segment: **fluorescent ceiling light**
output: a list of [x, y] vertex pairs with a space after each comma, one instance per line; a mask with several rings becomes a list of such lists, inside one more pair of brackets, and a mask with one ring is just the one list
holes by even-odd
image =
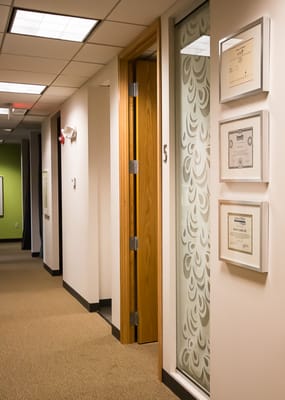
[[8, 115], [9, 113], [9, 108], [0, 108], [0, 115]]
[[183, 54], [191, 55], [204, 56], [209, 57], [210, 55], [210, 36], [208, 35], [202, 35], [196, 40], [192, 42], [183, 48], [181, 49], [180, 53]]
[[99, 20], [66, 16], [62, 15], [16, 9], [10, 30], [11, 33], [27, 35], [72, 41], [83, 42], [98, 22]]
[[26, 84], [12, 83], [4, 82], [0, 82], [0, 92], [25, 93], [23, 94], [41, 94], [46, 87], [47, 86], [42, 85]]

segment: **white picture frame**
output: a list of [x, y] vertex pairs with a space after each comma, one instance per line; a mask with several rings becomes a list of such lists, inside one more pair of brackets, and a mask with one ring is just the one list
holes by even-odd
[[262, 273], [268, 272], [268, 202], [253, 202], [243, 201], [219, 200], [219, 260], [223, 261], [227, 263], [252, 270]]
[[4, 180], [3, 176], [0, 176], [0, 217], [4, 217]]
[[219, 95], [220, 103], [225, 103], [246, 96], [262, 92], [269, 92], [269, 55], [270, 19], [267, 17], [262, 17], [246, 26], [237, 32], [219, 41], [219, 58], [220, 62], [219, 69]]
[[269, 113], [265, 110], [261, 110], [256, 112], [224, 120], [219, 122], [220, 160], [220, 182], [260, 182], [269, 183]]

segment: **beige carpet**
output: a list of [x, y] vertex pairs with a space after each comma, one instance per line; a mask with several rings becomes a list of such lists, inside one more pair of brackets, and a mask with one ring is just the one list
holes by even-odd
[[21, 251], [19, 244], [6, 244], [0, 243], [0, 400], [62, 400], [122, 400], [126, 399], [143, 400], [178, 399], [157, 378], [157, 344], [143, 345], [121, 345], [111, 334], [110, 326], [96, 313], [89, 313], [68, 293], [62, 287], [62, 278], [50, 276], [42, 267], [41, 260], [30, 258], [30, 253]]

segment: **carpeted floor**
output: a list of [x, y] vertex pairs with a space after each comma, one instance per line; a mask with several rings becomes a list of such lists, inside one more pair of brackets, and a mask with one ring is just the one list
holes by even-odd
[[31, 258], [30, 253], [21, 251], [19, 244], [0, 243], [0, 400], [128, 400], [173, 400], [178, 399], [157, 378], [157, 349], [156, 344], [142, 345], [121, 345], [111, 334], [110, 326], [97, 313], [89, 313], [68, 293], [62, 287], [62, 278], [50, 276], [42, 267], [41, 260]]

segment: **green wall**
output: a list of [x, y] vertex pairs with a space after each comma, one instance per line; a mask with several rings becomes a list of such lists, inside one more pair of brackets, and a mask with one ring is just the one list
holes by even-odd
[[0, 144], [0, 176], [3, 176], [4, 208], [4, 216], [0, 218], [0, 239], [17, 239], [22, 237], [22, 194], [21, 171], [21, 145], [17, 144]]

